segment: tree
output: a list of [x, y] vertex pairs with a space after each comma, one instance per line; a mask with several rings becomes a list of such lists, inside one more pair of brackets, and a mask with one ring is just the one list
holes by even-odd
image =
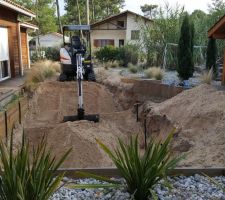
[[209, 69], [213, 68], [213, 71], [214, 77], [217, 77], [218, 71], [216, 64], [217, 53], [217, 49], [216, 40], [212, 38], [209, 38], [207, 48], [206, 66], [206, 69], [211, 70]]
[[[90, 14], [91, 18], [90, 21], [93, 22], [100, 20], [108, 16], [119, 13], [121, 8], [123, 7], [125, 0], [91, 0], [90, 3]], [[64, 24], [78, 24], [79, 22], [79, 16], [74, 14], [74, 13], [78, 13], [78, 8], [76, 0], [65, 0], [65, 7], [66, 13], [63, 17]], [[86, 2], [83, 0], [78, 0], [80, 13], [81, 23], [85, 24], [86, 22]]]
[[60, 0], [56, 0], [57, 13], [58, 23], [60, 33], [62, 33], [62, 27], [60, 15], [59, 1]]
[[189, 78], [193, 76], [194, 69], [193, 56], [193, 45], [192, 38], [193, 38], [191, 25], [189, 21], [189, 17], [187, 14], [184, 18], [181, 28], [180, 39], [179, 38], [178, 49], [178, 66], [177, 71], [179, 75], [180, 78], [184, 80], [188, 80]]
[[55, 32], [57, 31], [56, 18], [55, 14], [56, 10], [55, 4], [55, 0], [15, 0], [15, 2], [31, 10], [36, 13], [36, 17], [37, 18], [33, 19], [33, 23], [37, 24], [39, 28], [38, 34], [45, 34], [51, 32]]
[[158, 5], [148, 4], [143, 5], [145, 6], [141, 6], [141, 9], [144, 14], [144, 16], [149, 17], [151, 19], [155, 17], [157, 13], [157, 11]]
[[[147, 61], [148, 65], [153, 66], [158, 66], [162, 65], [163, 61], [164, 50], [167, 43], [178, 43], [180, 27], [180, 18], [183, 16], [184, 8], [180, 6], [177, 3], [176, 7], [172, 7], [167, 3], [164, 4], [164, 5], [156, 8], [156, 15], [154, 21], [155, 22], [150, 25], [152, 26], [146, 27], [144, 24], [142, 28], [143, 45], [147, 51]], [[168, 63], [170, 63], [172, 67], [170, 68], [172, 68], [176, 67], [177, 63], [176, 53], [174, 50], [173, 55], [171, 55]]]
[[56, 32], [57, 30], [56, 19], [55, 14], [56, 10], [55, 6], [53, 2], [55, 0], [36, 0], [36, 4], [35, 8], [36, 14], [36, 21], [39, 28], [39, 33], [41, 34], [45, 34], [51, 32]]

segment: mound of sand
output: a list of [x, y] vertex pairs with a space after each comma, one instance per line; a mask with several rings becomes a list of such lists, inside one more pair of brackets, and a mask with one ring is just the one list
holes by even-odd
[[135, 116], [131, 110], [123, 110], [116, 102], [112, 94], [102, 85], [91, 82], [84, 82], [84, 106], [87, 114], [100, 114], [100, 122], [96, 123], [85, 121], [68, 122], [62, 123], [63, 116], [71, 115], [75, 115], [77, 111], [77, 88], [75, 82], [63, 82], [65, 83], [53, 81], [41, 83], [36, 91], [30, 103], [30, 109], [26, 116], [25, 127], [25, 132], [30, 141], [35, 145], [39, 142], [43, 134], [47, 134], [48, 138], [48, 145], [52, 150], [53, 154], [59, 156], [63, 154], [67, 149], [72, 148], [72, 151], [65, 163], [64, 162], [64, 167], [103, 167], [112, 166], [112, 163], [105, 153], [100, 149], [96, 143], [95, 138], [100, 140], [112, 149], [117, 143], [117, 136], [125, 140], [126, 140], [128, 136], [142, 132], [140, 124], [135, 121]]
[[159, 137], [165, 137], [172, 128], [176, 128], [177, 132], [175, 135], [172, 146], [176, 153], [188, 153], [186, 159], [180, 164], [184, 166], [203, 166], [207, 167], [210, 166], [225, 167], [225, 91], [219, 91], [213, 87], [208, 85], [201, 85], [193, 89], [185, 91], [174, 97], [166, 101], [159, 104], [154, 104], [150, 103], [144, 108], [148, 113], [148, 128], [149, 134]]

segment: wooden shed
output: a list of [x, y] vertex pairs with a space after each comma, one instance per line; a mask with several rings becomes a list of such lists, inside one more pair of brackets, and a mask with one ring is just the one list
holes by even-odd
[[23, 76], [24, 69], [29, 68], [30, 66], [29, 50], [28, 39], [28, 29], [38, 29], [36, 26], [28, 23], [24, 23], [19, 20], [19, 16], [26, 16], [32, 19], [36, 15], [31, 11], [11, 1], [7, 0], [0, 0], [0, 81], [1, 81], [18, 76]]
[[[210, 29], [208, 32], [208, 36], [209, 38], [220, 39], [225, 39], [225, 15], [219, 19]], [[224, 57], [223, 66], [222, 81], [222, 85], [225, 85], [225, 48], [224, 51]]]

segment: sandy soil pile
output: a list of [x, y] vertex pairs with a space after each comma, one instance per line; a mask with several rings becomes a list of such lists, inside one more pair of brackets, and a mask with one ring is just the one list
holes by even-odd
[[140, 124], [136, 123], [135, 118], [131, 110], [123, 110], [115, 101], [115, 99], [111, 93], [102, 85], [96, 83], [84, 82], [84, 103], [86, 114], [100, 114], [100, 122], [96, 123], [84, 121], [62, 123], [63, 116], [72, 115], [76, 114], [77, 104], [77, 89], [75, 82], [67, 82], [63, 83], [55, 81], [41, 83], [34, 95], [30, 104], [30, 108], [27, 114], [25, 124], [25, 131], [28, 137], [33, 144], [37, 144], [44, 132], [48, 135], [48, 143], [54, 154], [58, 156], [63, 154], [68, 148], [72, 147], [72, 152], [66, 161], [64, 167], [101, 167], [111, 166], [112, 164], [110, 160], [98, 146], [95, 141], [96, 137], [111, 148], [115, 146], [118, 137], [125, 139], [132, 134], [141, 132]]
[[144, 109], [148, 112], [148, 128], [149, 134], [159, 137], [164, 137], [173, 128], [177, 128], [177, 132], [173, 141], [173, 148], [176, 153], [187, 152], [188, 154], [186, 158], [182, 163], [183, 166], [220, 166], [225, 167], [225, 91], [219, 91], [208, 85], [201, 85], [193, 89], [185, 91], [171, 99], [159, 104], [148, 103]]

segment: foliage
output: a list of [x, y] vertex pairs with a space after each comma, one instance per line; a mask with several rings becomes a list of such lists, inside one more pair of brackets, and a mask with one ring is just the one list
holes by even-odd
[[[154, 22], [151, 26], [143, 26], [142, 29], [143, 45], [147, 51], [147, 60], [148, 66], [158, 66], [162, 65], [163, 61], [164, 50], [167, 43], [178, 43], [180, 24], [181, 19], [182, 19], [184, 8], [179, 6], [177, 3], [176, 7], [171, 7], [168, 3], [164, 3], [166, 4], [157, 8], [155, 17]], [[177, 62], [171, 61], [171, 63], [175, 63]], [[171, 57], [172, 60], [175, 57]]]
[[43, 82], [44, 80], [53, 76], [58, 72], [60, 72], [60, 65], [58, 62], [54, 62], [47, 60], [42, 60], [44, 61], [35, 62], [33, 66], [29, 72], [26, 77], [25, 84], [25, 88], [29, 91], [34, 91], [32, 90], [36, 88], [37, 83]]
[[[70, 151], [68, 151], [63, 155], [59, 161], [56, 161], [55, 157], [52, 156], [49, 150], [47, 150], [47, 142], [46, 137], [43, 137], [41, 141], [36, 148], [31, 149], [29, 143], [25, 138], [23, 133], [22, 144], [15, 154], [13, 152], [13, 138], [11, 134], [10, 145], [8, 148], [1, 140], [0, 145], [0, 156], [1, 164], [0, 169], [2, 173], [0, 183], [0, 199], [5, 200], [48, 200], [53, 193], [57, 190], [62, 179], [64, 174], [61, 174], [55, 177], [55, 172], [60, 166], [66, 158]], [[32, 151], [31, 156], [28, 154]]]
[[[119, 13], [121, 8], [123, 8], [123, 7], [125, 0], [90, 0], [90, 21], [93, 22], [100, 20], [108, 16]], [[66, 24], [79, 24], [78, 14], [75, 15], [74, 13], [78, 13], [79, 11], [81, 18], [81, 23], [84, 24], [86, 23], [86, 8], [85, 1], [83, 1], [79, 0], [79, 9], [76, 5], [76, 1], [74, 0], [65, 0], [65, 7], [66, 13], [64, 17], [63, 18], [63, 23]]]
[[187, 14], [184, 19], [182, 24], [181, 29], [180, 37], [178, 47], [178, 66], [177, 71], [179, 75], [180, 78], [184, 80], [188, 80], [189, 78], [193, 76], [194, 69], [193, 56], [193, 32], [191, 25], [189, 21], [189, 17]]
[[212, 81], [213, 76], [213, 72], [212, 67], [211, 69], [205, 72], [203, 72], [203, 74], [201, 76], [201, 82], [204, 83], [209, 84], [210, 85]]
[[104, 62], [112, 61], [110, 62], [112, 62], [116, 60], [118, 55], [118, 49], [112, 46], [109, 45], [107, 46], [102, 47], [99, 51], [96, 52], [96, 57], [99, 61]]
[[209, 38], [208, 43], [207, 50], [206, 65], [206, 69], [210, 70], [211, 68], [213, 69], [213, 73], [214, 77], [217, 77], [218, 71], [216, 63], [217, 53], [217, 49], [216, 40], [212, 38]]
[[127, 67], [128, 65], [128, 63], [133, 63], [131, 64], [136, 65], [138, 63], [139, 55], [139, 51], [137, 45], [133, 44], [128, 44], [124, 45], [125, 46], [119, 48], [118, 51], [118, 55], [117, 60], [122, 61], [123, 61], [123, 66]]
[[59, 54], [60, 50], [58, 47], [49, 47], [47, 48], [42, 49], [45, 51], [45, 55], [47, 60], [58, 61], [60, 60], [60, 52]]
[[151, 67], [146, 70], [145, 71], [145, 76], [148, 78], [152, 78], [158, 80], [162, 80], [164, 75], [164, 71], [159, 67]]
[[134, 74], [138, 72], [138, 67], [137, 66], [132, 64], [133, 63], [129, 63], [128, 66], [129, 71]]
[[152, 4], [148, 5], [150, 4], [146, 4], [142, 6], [141, 5], [141, 10], [144, 14], [145, 17], [149, 17], [151, 19], [156, 16], [157, 10], [155, 9], [159, 6], [157, 5]]
[[132, 44], [128, 44], [126, 45], [118, 48], [111, 46], [106, 46], [99, 49], [96, 53], [96, 57], [99, 61], [104, 62], [116, 62], [114, 61], [122, 62], [122, 65], [126, 67], [128, 66], [128, 63], [131, 63], [135, 65], [138, 63], [139, 52], [137, 46]]
[[37, 24], [39, 28], [39, 30], [37, 34], [45, 34], [51, 32], [55, 32], [57, 31], [56, 18], [55, 14], [56, 10], [55, 4], [55, 0], [40, 0], [36, 1], [30, 0], [15, 0], [15, 2], [21, 5], [26, 7], [31, 10], [36, 14], [36, 18], [33, 19], [33, 23]]
[[141, 156], [139, 151], [138, 138], [130, 138], [129, 144], [124, 143], [121, 139], [118, 139], [118, 147], [113, 151], [103, 144], [101, 141], [97, 140], [97, 142], [104, 151], [105, 151], [115, 164], [121, 175], [126, 181], [129, 193], [133, 194], [136, 200], [143, 200], [147, 199], [151, 194], [151, 190], [155, 184], [156, 184], [162, 179], [166, 177], [168, 170], [174, 168], [181, 159], [181, 157], [177, 158], [172, 158], [171, 153], [169, 147], [170, 142], [172, 138], [173, 134], [171, 132], [164, 142], [155, 142], [152, 138], [147, 146], [145, 153]]

